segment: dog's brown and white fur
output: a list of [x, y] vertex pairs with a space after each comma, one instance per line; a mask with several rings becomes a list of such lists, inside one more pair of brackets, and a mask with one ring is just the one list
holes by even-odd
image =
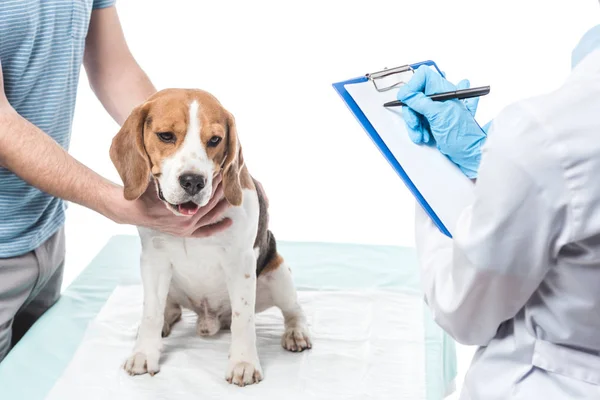
[[169, 335], [172, 325], [180, 319], [182, 306], [197, 313], [197, 331], [200, 336], [214, 335], [222, 328], [230, 327], [232, 336], [226, 380], [241, 386], [259, 382], [263, 375], [256, 347], [255, 314], [273, 306], [281, 309], [286, 324], [281, 345], [291, 351], [300, 351], [312, 347], [303, 311], [299, 305], [290, 270], [277, 251], [274, 237], [267, 227], [268, 220], [265, 200], [245, 166], [233, 116], [210, 94], [199, 90], [169, 89], [157, 93], [133, 111], [113, 141], [110, 155], [124, 183], [124, 196], [130, 200], [140, 197], [151, 184], [155, 184], [160, 198], [174, 213], [192, 214], [210, 201], [214, 177], [222, 172], [225, 199], [232, 205], [224, 214], [234, 223], [222, 232], [206, 238], [180, 238], [139, 227], [142, 246], [141, 271], [144, 294], [143, 316], [133, 352], [123, 367], [132, 375], [158, 372], [163, 336]]

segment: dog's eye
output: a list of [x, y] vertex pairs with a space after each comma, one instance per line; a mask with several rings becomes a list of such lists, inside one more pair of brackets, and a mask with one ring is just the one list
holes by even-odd
[[161, 141], [162, 141], [166, 143], [174, 143], [176, 138], [175, 139], [175, 135], [171, 132], [158, 132], [157, 135]]
[[214, 136], [209, 140], [208, 145], [210, 147], [215, 147], [220, 143], [221, 139], [222, 138], [218, 136]]

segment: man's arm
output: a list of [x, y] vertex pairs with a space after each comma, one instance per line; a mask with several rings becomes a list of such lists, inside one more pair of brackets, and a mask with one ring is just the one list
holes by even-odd
[[[118, 124], [121, 126], [133, 108], [141, 103], [157, 91], [148, 77], [136, 61], [128, 48], [115, 6], [103, 9], [95, 10], [92, 14], [86, 42], [86, 51], [84, 57], [84, 65], [92, 89], [105, 108]], [[268, 199], [259, 181], [258, 188], [262, 193], [268, 204]]]
[[[213, 199], [194, 216], [177, 218], [160, 203], [151, 184], [146, 193], [137, 201], [124, 200], [122, 187], [113, 183], [94, 172], [73, 158], [49, 136], [18, 114], [9, 103], [5, 95], [2, 74], [0, 70], [0, 165], [8, 169], [33, 186], [49, 194], [87, 207], [119, 223], [129, 224], [148, 227], [178, 236], [208, 236], [226, 228], [232, 223], [228, 218], [216, 223], [227, 206], [223, 196], [219, 178], [215, 183]], [[120, 124], [124, 121], [132, 108], [154, 92], [154, 88], [128, 51], [122, 35], [119, 44], [111, 30], [121, 31], [114, 7], [94, 11], [87, 41], [92, 44], [85, 56], [86, 69], [91, 73], [92, 86], [108, 111]], [[115, 40], [109, 49], [107, 42]], [[108, 68], [113, 62], [119, 65]]]
[[126, 219], [114, 212], [107, 203], [110, 198], [114, 198], [121, 188], [97, 174], [73, 158], [49, 136], [18, 114], [12, 107], [5, 96], [2, 73], [0, 72], [0, 164], [11, 171], [33, 186], [47, 193], [85, 206], [111, 218], [120, 223], [128, 223]]
[[84, 56], [84, 66], [92, 89], [107, 111], [119, 125], [123, 124], [133, 108], [142, 103], [150, 96], [156, 92], [154, 85], [136, 61], [128, 48], [115, 6], [93, 11], [86, 41], [86, 48]]

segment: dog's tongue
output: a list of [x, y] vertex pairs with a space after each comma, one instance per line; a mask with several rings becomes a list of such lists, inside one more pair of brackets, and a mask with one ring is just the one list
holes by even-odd
[[195, 215], [200, 207], [198, 205], [192, 202], [187, 202], [182, 204], [178, 205], [178, 210], [181, 214], [186, 215]]

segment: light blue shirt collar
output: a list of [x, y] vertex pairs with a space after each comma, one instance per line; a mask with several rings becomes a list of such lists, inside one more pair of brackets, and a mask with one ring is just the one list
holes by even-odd
[[587, 55], [595, 50], [600, 48], [600, 25], [597, 25], [589, 30], [582, 38], [578, 44], [575, 48], [572, 53], [572, 68], [575, 68]]

